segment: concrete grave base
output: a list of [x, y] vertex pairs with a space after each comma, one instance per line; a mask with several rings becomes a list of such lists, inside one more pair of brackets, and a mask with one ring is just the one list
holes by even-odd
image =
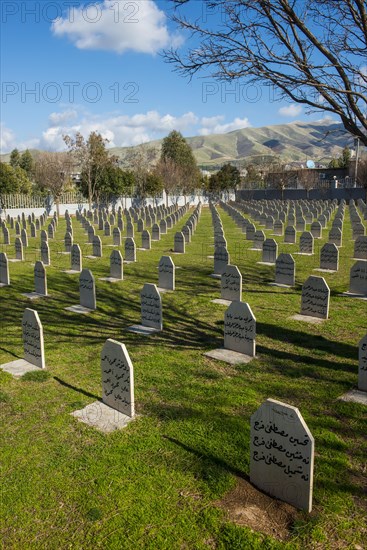
[[70, 255], [70, 252], [62, 251], [56, 253], [60, 254], [65, 255]]
[[111, 283], [115, 283], [124, 280], [122, 279], [111, 277], [101, 277], [103, 278], [99, 278], [99, 280], [106, 281]]
[[367, 296], [362, 294], [358, 294], [347, 292], [337, 295], [340, 296], [355, 298], [365, 300], [367, 300]]
[[326, 320], [327, 319], [323, 319], [305, 315], [297, 314], [293, 316], [289, 318], [289, 319], [301, 321], [306, 322], [312, 324], [320, 324]]
[[167, 289], [159, 287], [157, 287], [157, 291], [158, 290], [160, 294], [165, 293], [170, 293], [175, 292], [171, 289]]
[[223, 348], [219, 348], [205, 353], [204, 355], [208, 357], [222, 361], [232, 365], [243, 363], [249, 363], [254, 357], [239, 353], [228, 349]]
[[214, 259], [214, 255], [208, 255], [207, 258], [210, 259]]
[[33, 371], [39, 371], [44, 370], [23, 359], [19, 359], [5, 364], [0, 365], [1, 369], [16, 377], [23, 376], [25, 373]]
[[65, 308], [65, 310], [73, 312], [73, 313], [86, 314], [92, 313], [94, 310], [85, 307], [80, 305], [73, 305], [75, 306], [70, 306]]
[[72, 270], [65, 270], [62, 272], [69, 274], [80, 274], [81, 272], [82, 271]]
[[312, 256], [315, 254], [308, 253], [294, 252], [294, 254], [299, 255], [308, 256]]
[[221, 279], [221, 275], [220, 274], [216, 274], [215, 273], [208, 275], [212, 278], [221, 280], [219, 279]]
[[351, 390], [344, 394], [338, 398], [340, 400], [362, 404], [367, 406], [367, 392], [365, 392], [358, 390]]
[[214, 299], [210, 302], [213, 303], [225, 306], [229, 306], [232, 302], [233, 301], [222, 299]]
[[151, 249], [143, 248], [137, 248], [138, 251], [147, 251]]
[[129, 264], [136, 263], [136, 260], [135, 262], [133, 261], [129, 261], [123, 260], [124, 265], [125, 264]]
[[1, 287], [10, 286], [10, 285], [4, 283], [0, 283], [0, 289]]
[[144, 336], [149, 336], [153, 334], [161, 332], [160, 330], [155, 328], [149, 327], [142, 325], [133, 325], [129, 327], [128, 326], [127, 330], [134, 333], [143, 335]]
[[270, 285], [268, 286], [274, 286], [284, 288], [293, 288], [289, 285], [283, 284], [273, 282], [268, 284]]
[[266, 262], [258, 261], [260, 262], [255, 262], [260, 265], [273, 266], [276, 264], [272, 262]]
[[13, 263], [17, 262], [21, 262], [23, 260], [15, 259], [8, 259], [9, 262], [13, 262]]
[[315, 268], [314, 271], [316, 271], [326, 273], [333, 274], [338, 272], [336, 270], [332, 270], [317, 268]]
[[98, 256], [89, 255], [85, 256], [86, 258], [94, 260], [94, 259], [98, 259], [100, 257]]
[[36, 292], [32, 292], [30, 293], [23, 293], [22, 295], [26, 297], [31, 300], [35, 300], [41, 298], [48, 297], [49, 295], [40, 294]]
[[125, 428], [130, 422], [137, 417], [130, 417], [110, 407], [101, 401], [95, 401], [82, 409], [69, 413], [80, 421], [105, 433], [110, 433], [116, 430]]
[[260, 249], [256, 248], [250, 248], [247, 250], [252, 251], [260, 252], [263, 251], [259, 248]]

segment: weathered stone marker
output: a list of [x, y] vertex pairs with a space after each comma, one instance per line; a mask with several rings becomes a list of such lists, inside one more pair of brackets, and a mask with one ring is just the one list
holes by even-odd
[[95, 280], [93, 275], [91, 271], [87, 269], [83, 269], [80, 275], [79, 280], [80, 304], [82, 307], [94, 310], [96, 309], [96, 299]]
[[277, 258], [275, 264], [275, 284], [289, 286], [294, 286], [295, 282], [295, 262], [291, 254], [281, 253]]
[[349, 291], [351, 294], [355, 294], [363, 296], [367, 296], [367, 261], [363, 260], [358, 260], [352, 267], [350, 271], [350, 286]]
[[36, 261], [34, 269], [34, 273], [35, 293], [36, 293], [43, 296], [47, 296], [47, 276], [46, 271], [44, 265], [41, 261]]
[[185, 253], [185, 240], [184, 236], [182, 232], [176, 232], [174, 238], [174, 252], [177, 253]]
[[157, 330], [161, 332], [163, 328], [162, 309], [162, 302], [161, 297], [156, 285], [147, 283], [145, 283], [141, 292], [141, 322], [143, 326], [149, 327]]
[[133, 238], [128, 237], [125, 241], [125, 261], [128, 262], [136, 262], [136, 247], [135, 242]]
[[6, 253], [2, 252], [0, 254], [0, 287], [11, 285], [10, 284], [9, 268], [8, 259]]
[[314, 451], [314, 439], [299, 411], [296, 407], [268, 398], [251, 417], [250, 448], [250, 481], [261, 490], [300, 509], [311, 512], [312, 506]]
[[228, 264], [222, 273], [221, 280], [221, 299], [225, 300], [234, 301], [241, 301], [242, 297], [242, 276], [237, 266]]
[[302, 287], [301, 314], [302, 315], [324, 319], [328, 318], [330, 294], [330, 290], [324, 278], [322, 277], [310, 276], [305, 282]]
[[113, 279], [117, 279], [122, 280], [123, 278], [123, 259], [121, 254], [119, 250], [114, 250], [111, 252], [110, 259], [110, 277]]
[[170, 256], [162, 256], [159, 263], [158, 269], [159, 275], [159, 279], [158, 286], [160, 289], [171, 290], [175, 290], [175, 266]]
[[38, 315], [37, 311], [27, 308], [26, 308], [23, 315], [22, 323], [22, 327], [24, 351], [24, 359], [31, 364], [43, 369], [45, 368], [44, 346], [43, 335], [43, 328]]
[[320, 252], [320, 269], [334, 271], [338, 271], [339, 259], [339, 254], [338, 247], [333, 243], [328, 242], [323, 245]]
[[108, 339], [104, 345], [101, 355], [102, 385], [102, 397], [103, 403], [116, 410], [132, 418], [135, 414], [134, 407], [134, 377], [133, 366], [125, 345], [112, 339]]
[[224, 323], [224, 348], [253, 357], [255, 356], [256, 344], [255, 340], [256, 336], [256, 319], [249, 305], [244, 302], [234, 301], [225, 312]]

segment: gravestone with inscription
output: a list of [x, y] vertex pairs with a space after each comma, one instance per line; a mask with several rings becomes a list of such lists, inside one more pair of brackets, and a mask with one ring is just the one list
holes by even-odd
[[358, 388], [360, 391], [367, 392], [367, 334], [359, 341], [359, 359], [358, 382]]
[[41, 261], [42, 261], [44, 265], [50, 265], [50, 254], [48, 242], [44, 241], [41, 242], [40, 251]]
[[70, 256], [71, 260], [71, 271], [77, 272], [81, 272], [82, 270], [82, 256], [80, 246], [77, 244], [73, 244], [71, 248], [71, 252]]
[[102, 243], [101, 238], [97, 235], [96, 234], [93, 238], [92, 245], [92, 253], [94, 257], [102, 257]]
[[214, 255], [214, 275], [221, 275], [226, 268], [230, 262], [230, 257], [228, 251], [225, 247], [221, 246], [215, 248]]
[[114, 227], [113, 232], [113, 245], [116, 246], [121, 246], [121, 232], [119, 228], [118, 227]]
[[253, 240], [253, 249], [258, 250], [262, 250], [263, 244], [265, 240], [265, 233], [261, 230], [259, 230], [255, 232]]
[[247, 303], [239, 301], [233, 301], [226, 311], [224, 319], [224, 348], [252, 357], [255, 357], [256, 345], [255, 339], [256, 337], [256, 320], [249, 305]]
[[316, 221], [311, 224], [310, 231], [313, 237], [316, 238], [321, 239], [322, 237], [322, 226], [320, 222], [318, 221]]
[[161, 297], [156, 285], [147, 283], [145, 283], [141, 292], [141, 322], [143, 326], [155, 329], [161, 332], [163, 328], [162, 307], [162, 302]]
[[278, 246], [275, 240], [273, 239], [267, 239], [263, 242], [262, 255], [262, 263], [273, 264], [275, 263], [277, 255]]
[[159, 289], [171, 290], [175, 290], [175, 266], [170, 256], [162, 256], [159, 262], [158, 270], [159, 274], [159, 280], [158, 285]]
[[268, 398], [251, 417], [250, 442], [250, 482], [261, 490], [270, 495], [307, 512], [311, 512], [312, 508], [314, 451], [314, 439], [298, 409], [290, 405]]
[[285, 230], [284, 237], [284, 242], [290, 244], [295, 244], [296, 242], [296, 231], [294, 227], [295, 226], [287, 226]]
[[65, 252], [71, 253], [71, 248], [73, 244], [73, 237], [72, 235], [68, 230], [65, 234], [64, 238], [64, 242]]
[[160, 228], [158, 224], [156, 223], [154, 223], [152, 227], [152, 237], [151, 237], [153, 241], [159, 241], [161, 237], [160, 236]]
[[174, 238], [174, 252], [177, 253], [185, 253], [185, 240], [184, 236], [182, 232], [176, 232]]
[[47, 276], [44, 264], [40, 261], [36, 261], [34, 268], [34, 275], [35, 293], [43, 296], [47, 296]]
[[320, 252], [320, 269], [334, 271], [338, 271], [339, 257], [339, 253], [338, 248], [335, 244], [327, 242], [329, 243], [325, 243]]
[[221, 280], [221, 299], [231, 301], [241, 301], [242, 297], [242, 276], [237, 266], [228, 264], [222, 273]]
[[300, 254], [309, 255], [313, 255], [314, 251], [314, 238], [311, 232], [306, 231], [301, 234], [300, 239], [300, 247], [299, 252]]
[[353, 256], [356, 260], [357, 259], [367, 260], [367, 236], [358, 236], [354, 243], [354, 252]]
[[350, 271], [350, 282], [349, 293], [363, 296], [367, 296], [367, 260], [358, 260], [352, 267]]
[[6, 253], [2, 252], [0, 254], [0, 287], [11, 285], [10, 284], [9, 268], [8, 259]]
[[23, 251], [23, 247], [21, 239], [18, 237], [16, 237], [14, 247], [15, 245], [15, 254], [16, 260], [18, 260], [22, 261], [24, 258]]
[[121, 254], [119, 250], [114, 250], [111, 252], [110, 259], [110, 277], [113, 279], [123, 280], [123, 259]]
[[96, 299], [95, 280], [93, 275], [91, 271], [87, 269], [83, 269], [80, 275], [79, 280], [80, 304], [83, 307], [92, 310], [96, 310]]
[[142, 248], [146, 250], [150, 250], [151, 248], [151, 237], [149, 231], [146, 229], [142, 231]]
[[101, 355], [102, 385], [102, 401], [110, 407], [132, 418], [135, 414], [134, 405], [134, 377], [133, 366], [125, 345], [112, 339], [108, 339], [105, 343]]
[[321, 319], [328, 319], [330, 294], [330, 290], [324, 278], [322, 277], [310, 276], [305, 282], [302, 287], [301, 310], [301, 315], [313, 317]]
[[295, 284], [295, 262], [291, 254], [281, 253], [277, 258], [275, 264], [275, 284], [289, 286], [293, 287]]
[[343, 246], [342, 245], [342, 232], [340, 228], [336, 227], [332, 227], [332, 228], [329, 233], [328, 240], [329, 243], [332, 243], [339, 247]]
[[127, 237], [125, 241], [125, 261], [128, 262], [136, 262], [136, 247], [135, 242], [133, 238]]
[[38, 315], [37, 311], [27, 308], [26, 308], [23, 315], [22, 324], [22, 328], [24, 351], [24, 360], [40, 368], [44, 369], [45, 367], [44, 344], [43, 337], [43, 328]]

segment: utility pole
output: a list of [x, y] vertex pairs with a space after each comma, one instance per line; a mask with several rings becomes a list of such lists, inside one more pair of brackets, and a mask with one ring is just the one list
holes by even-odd
[[354, 187], [357, 187], [357, 182], [358, 168], [359, 156], [359, 152], [360, 142], [359, 137], [356, 137], [354, 141], [354, 143], [356, 150], [355, 168], [354, 183]]

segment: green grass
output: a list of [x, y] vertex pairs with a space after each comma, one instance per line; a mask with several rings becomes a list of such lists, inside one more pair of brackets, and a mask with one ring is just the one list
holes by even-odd
[[[36, 308], [43, 324], [47, 373], [31, 373], [18, 380], [0, 370], [2, 426], [2, 539], [4, 548], [35, 549], [44, 548], [173, 549], [354, 548], [367, 546], [365, 525], [366, 503], [363, 481], [366, 471], [366, 409], [360, 405], [336, 400], [341, 394], [356, 386], [358, 363], [357, 343], [366, 332], [366, 303], [337, 295], [348, 289], [352, 252], [349, 216], [346, 212], [338, 274], [324, 276], [331, 289], [330, 320], [316, 326], [289, 319], [300, 310], [301, 285], [319, 263], [319, 250], [328, 237], [325, 229], [312, 257], [296, 256], [296, 288], [285, 289], [268, 286], [274, 279], [274, 267], [256, 265], [262, 253], [249, 251], [250, 245], [228, 215], [219, 207], [231, 258], [243, 274], [243, 300], [249, 303], [257, 320], [257, 359], [246, 365], [233, 367], [203, 356], [205, 351], [222, 346], [224, 308], [209, 301], [220, 296], [219, 282], [209, 277], [213, 269], [212, 227], [210, 211], [204, 207], [196, 233], [185, 255], [171, 255], [176, 265], [176, 292], [162, 295], [164, 331], [149, 338], [126, 332], [126, 327], [140, 321], [140, 290], [145, 282], [157, 283], [159, 258], [170, 253], [176, 228], [145, 252], [138, 251], [136, 264], [124, 265], [124, 281], [113, 285], [98, 279], [108, 274], [110, 248], [104, 247], [102, 260], [83, 259], [83, 266], [92, 269], [97, 285], [97, 311], [89, 316], [72, 314], [63, 308], [79, 303], [78, 276], [63, 274], [62, 269], [69, 268], [69, 257], [58, 253], [63, 250], [64, 220], [60, 220], [55, 242], [50, 241], [52, 266], [47, 267], [49, 297], [30, 303], [21, 293], [33, 290], [33, 262], [39, 258], [39, 237], [29, 240], [25, 263], [10, 263], [11, 286], [1, 289], [1, 364], [22, 357], [21, 320], [25, 307]], [[249, 417], [268, 396], [298, 407], [315, 438], [314, 510], [310, 515], [300, 513], [289, 540], [284, 543], [229, 522], [226, 514], [213, 504], [235, 485], [237, 475], [249, 478]], [[101, 397], [100, 351], [107, 337], [125, 342], [134, 366], [137, 419], [124, 430], [105, 435], [81, 423], [69, 414]], [[73, 220], [74, 242], [81, 244], [84, 257], [91, 249], [78, 222]], [[285, 245], [282, 237], [275, 237], [279, 244], [278, 253], [297, 251], [299, 246]], [[11, 258], [15, 256], [13, 244], [0, 246]], [[105, 246], [113, 241], [97, 230]], [[189, 212], [177, 226], [181, 227]]]

